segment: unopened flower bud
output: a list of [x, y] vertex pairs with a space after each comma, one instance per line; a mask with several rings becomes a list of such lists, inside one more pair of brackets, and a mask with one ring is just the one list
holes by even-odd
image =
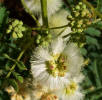
[[6, 31], [7, 35], [8, 34], [12, 31], [8, 29]]
[[81, 33], [83, 30], [84, 29], [78, 29], [77, 32]]
[[16, 20], [14, 22], [17, 26], [19, 22], [19, 20]]
[[9, 30], [12, 30], [12, 25], [9, 25]]
[[36, 43], [39, 44], [40, 42], [39, 38], [38, 40], [37, 38]]
[[78, 12], [77, 12], [75, 13], [75, 17], [77, 17], [81, 14]]
[[23, 22], [21, 21], [20, 20], [19, 25], [23, 25]]
[[23, 36], [23, 34], [21, 33], [19, 33], [17, 34], [19, 38], [22, 38]]
[[82, 26], [80, 25], [79, 23], [77, 26], [78, 28]]
[[68, 15], [67, 17], [69, 20], [73, 18], [71, 15]]
[[21, 27], [21, 31], [25, 31], [27, 29], [25, 27]]
[[83, 24], [83, 20], [79, 20], [77, 23], [81, 25]]
[[18, 32], [19, 30], [16, 26], [14, 29], [15, 32]]
[[79, 5], [82, 5], [84, 3], [80, 2], [79, 1]]
[[78, 4], [75, 8], [78, 10], [80, 10], [80, 6]]
[[84, 9], [86, 9], [86, 5], [84, 3], [82, 7]]
[[37, 39], [41, 39], [41, 35], [39, 35], [38, 34]]
[[17, 34], [14, 32], [13, 31], [12, 36], [13, 38], [17, 38]]

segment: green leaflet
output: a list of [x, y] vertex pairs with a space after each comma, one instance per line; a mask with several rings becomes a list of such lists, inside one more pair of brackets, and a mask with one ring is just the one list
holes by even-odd
[[18, 81], [19, 79], [19, 82], [23, 83], [23, 78], [20, 74], [16, 72], [12, 72], [14, 76]]
[[86, 33], [92, 36], [97, 36], [98, 38], [101, 34], [100, 30], [94, 28], [94, 27], [90, 27], [86, 29], [85, 33]]
[[13, 86], [16, 91], [18, 91], [19, 90], [18, 86], [18, 82], [17, 84], [16, 80], [12, 79], [7, 80], [9, 81], [9, 84]]

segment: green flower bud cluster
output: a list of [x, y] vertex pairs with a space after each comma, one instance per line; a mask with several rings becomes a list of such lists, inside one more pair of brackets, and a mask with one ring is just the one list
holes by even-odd
[[36, 44], [39, 45], [48, 46], [52, 39], [52, 35], [48, 33], [50, 32], [47, 31], [46, 32], [42, 32], [36, 36]]
[[86, 43], [86, 39], [85, 35], [81, 33], [82, 34], [72, 34], [70, 38], [70, 41], [75, 43], [78, 47], [83, 47]]
[[72, 14], [68, 16], [68, 18], [69, 22], [70, 20], [69, 25], [71, 28], [73, 33], [82, 33], [91, 23], [90, 18], [91, 20], [92, 16], [89, 10], [84, 3], [80, 2], [79, 2], [77, 6], [76, 4], [76, 6], [72, 8]]
[[22, 38], [23, 36], [23, 32], [27, 29], [23, 26], [23, 22], [16, 19], [16, 20], [11, 21], [10, 25], [9, 25], [7, 30], [6, 31], [7, 34], [10, 34], [11, 33], [13, 38]]

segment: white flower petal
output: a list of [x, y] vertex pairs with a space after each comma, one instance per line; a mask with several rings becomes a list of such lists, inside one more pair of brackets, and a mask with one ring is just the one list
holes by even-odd
[[56, 54], [60, 54], [64, 49], [65, 48], [65, 44], [62, 38], [58, 38], [54, 40], [53, 40], [51, 44], [52, 53], [56, 55]]
[[72, 75], [76, 75], [76, 74], [80, 73], [81, 69], [82, 66], [84, 61], [82, 56], [81, 55], [79, 50], [77, 46], [73, 43], [69, 43], [68, 45], [63, 52], [63, 55], [64, 53], [67, 57], [68, 66], [69, 70]]
[[[60, 0], [47, 0], [47, 6], [48, 10], [47, 8], [48, 12], [48, 16], [50, 16], [60, 9], [60, 8], [62, 5], [62, 1]], [[25, 2], [27, 6], [33, 13], [38, 15], [39, 13], [41, 16], [41, 5], [40, 0], [25, 0]]]

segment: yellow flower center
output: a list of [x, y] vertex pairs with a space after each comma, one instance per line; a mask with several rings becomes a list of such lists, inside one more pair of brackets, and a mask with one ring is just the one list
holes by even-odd
[[53, 59], [49, 61], [46, 62], [46, 65], [48, 73], [54, 76], [54, 77], [58, 76], [63, 77], [65, 76], [67, 64], [66, 63], [66, 56], [62, 55], [63, 54], [59, 55], [61, 54], [55, 54], [57, 55], [53, 55]]
[[65, 93], [68, 95], [70, 95], [74, 94], [77, 89], [77, 84], [75, 82], [71, 82], [65, 89]]

